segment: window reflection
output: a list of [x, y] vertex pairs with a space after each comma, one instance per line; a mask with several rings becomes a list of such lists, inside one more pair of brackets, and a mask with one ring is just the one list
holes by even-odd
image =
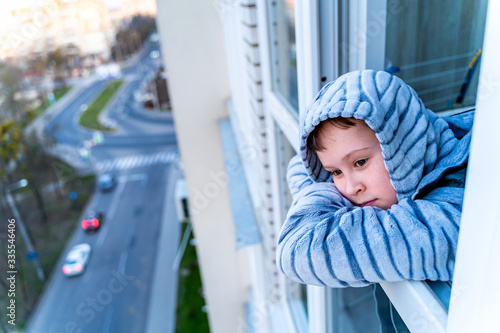
[[273, 89], [283, 100], [288, 107], [298, 113], [298, 98], [297, 75], [297, 65], [295, 35], [294, 0], [277, 0], [271, 2], [269, 10], [270, 15], [269, 19], [270, 23], [270, 43], [272, 66]]
[[401, 333], [406, 333], [410, 332], [394, 307], [380, 285], [376, 284], [361, 288], [329, 289], [329, 304], [332, 315], [328, 316], [329, 324], [329, 333], [341, 333], [345, 332], [360, 333], [378, 333], [382, 332]]
[[480, 59], [486, 16], [487, 0], [465, 0], [449, 2], [439, 2], [429, 3], [425, 1], [409, 1], [389, 0], [387, 4], [386, 31], [386, 70], [395, 74], [415, 89], [427, 107], [433, 111], [437, 111], [475, 104], [478, 82]]

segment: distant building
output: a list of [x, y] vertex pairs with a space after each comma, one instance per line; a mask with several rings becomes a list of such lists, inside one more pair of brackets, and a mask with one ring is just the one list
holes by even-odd
[[119, 21], [125, 19], [130, 18], [136, 15], [151, 16], [156, 16], [157, 8], [156, 4], [156, 0], [124, 0], [118, 8], [114, 8], [110, 10], [111, 19], [114, 21]]
[[0, 59], [17, 57], [32, 54], [44, 54], [59, 48], [64, 48], [70, 45], [74, 45], [80, 56], [98, 55], [105, 57], [109, 56], [110, 45], [114, 36], [114, 30], [104, 1], [100, 0], [53, 0], [41, 2], [35, 6], [21, 8], [13, 10], [3, 10], [0, 14]]

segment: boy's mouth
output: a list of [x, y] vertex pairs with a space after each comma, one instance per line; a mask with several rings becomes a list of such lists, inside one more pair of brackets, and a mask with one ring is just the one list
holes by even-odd
[[359, 204], [360, 207], [373, 206], [374, 206], [375, 203], [377, 199], [376, 199], [362, 203]]

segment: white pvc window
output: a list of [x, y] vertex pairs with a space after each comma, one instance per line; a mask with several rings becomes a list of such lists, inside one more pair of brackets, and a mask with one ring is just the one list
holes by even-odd
[[479, 78], [479, 85], [477, 97], [477, 105], [468, 171], [459, 239], [447, 328], [447, 332], [453, 333], [478, 332], [500, 332], [500, 322], [498, 314], [498, 301], [500, 297], [500, 289], [497, 284], [500, 271], [500, 261], [498, 257], [500, 250], [500, 191], [500, 173], [489, 171], [491, 166], [498, 165], [500, 146], [500, 133], [498, 126], [500, 119], [498, 108], [500, 101], [500, 65], [497, 58], [500, 53], [500, 23], [498, 16], [500, 5], [499, 1], [491, 1], [488, 5], [484, 44], [484, 53]]
[[[430, 74], [425, 72], [425, 66], [448, 67], [450, 72], [455, 72], [465, 78], [464, 61], [467, 65], [478, 48], [482, 47], [481, 36], [484, 25], [485, 1], [462, 1], [454, 5], [448, 10], [460, 11], [461, 15], [453, 14], [456, 20], [448, 20], [446, 12], [438, 18], [431, 19], [433, 7], [423, 6], [421, 1], [406, 2], [396, 1], [373, 1], [349, 2], [344, 0], [314, 2], [296, 1], [296, 43], [299, 107], [301, 113], [317, 91], [319, 86], [348, 71], [368, 68], [393, 71], [399, 66], [399, 71], [394, 73], [410, 83], [426, 82], [426, 86], [415, 89], [437, 110], [472, 104], [482, 96], [476, 95], [477, 78], [472, 77], [461, 105], [451, 105], [449, 101], [457, 101], [451, 95], [458, 96], [458, 81], [455, 87], [452, 80], [441, 84], [447, 88], [439, 89], [439, 77], [443, 78], [441, 69]], [[385, 283], [380, 285], [398, 312], [391, 314], [400, 316], [412, 332], [446, 332], [448, 301], [454, 316], [448, 322], [454, 332], [466, 332], [462, 328], [470, 319], [467, 314], [474, 310], [463, 302], [457, 301], [459, 295], [479, 307], [484, 297], [472, 291], [486, 288], [491, 295], [489, 308], [492, 309], [498, 293], [491, 293], [489, 287], [496, 283], [487, 279], [489, 266], [485, 263], [480, 264], [486, 282], [481, 286], [476, 286], [477, 277], [469, 269], [475, 259], [465, 259], [461, 271], [458, 266], [454, 277], [466, 281], [468, 290], [454, 284], [455, 295], [449, 300], [449, 288], [438, 288], [434, 285], [416, 281], [404, 281], [397, 283]], [[321, 288], [307, 286], [309, 332], [338, 332], [348, 331], [349, 319], [343, 311], [346, 303], [353, 307], [357, 302], [349, 302], [349, 291]], [[460, 24], [462, 28], [468, 26], [472, 31], [462, 46], [470, 50], [463, 53], [456, 50], [437, 50], [443, 53], [432, 59], [427, 59], [417, 50], [418, 58], [411, 58], [397, 47], [398, 33], [407, 29], [421, 30], [413, 40], [413, 48], [423, 50], [427, 45], [421, 36], [426, 28], [422, 22], [427, 20], [436, 21], [427, 23], [436, 27], [432, 33], [447, 33], [446, 24]], [[267, 109], [293, 147], [298, 149], [298, 123], [287, 115], [289, 107], [269, 85], [265, 92]], [[483, 96], [485, 101], [494, 98], [500, 79], [491, 79], [483, 74]], [[482, 253], [479, 257], [489, 257], [493, 255], [489, 248], [494, 248], [498, 238], [494, 222], [487, 224], [492, 236], [485, 242], [491, 247], [483, 246], [476, 249]], [[420, 17], [394, 19], [394, 11], [406, 12], [397, 6], [421, 6]], [[493, 320], [494, 315], [490, 315], [487, 321], [484, 316], [474, 322], [475, 327], [498, 327], [498, 321]], [[463, 227], [460, 237], [467, 240], [459, 244], [459, 255], [462, 248], [462, 256], [473, 247], [474, 239], [465, 237]], [[394, 27], [405, 23], [408, 27], [399, 30]], [[370, 294], [367, 289], [361, 297], [369, 298]], [[499, 22], [490, 21], [490, 26], [497, 27]], [[483, 140], [486, 145], [499, 140]], [[267, 62], [267, 71], [271, 74], [271, 64]], [[469, 205], [478, 208], [482, 206], [476, 202]], [[448, 295], [437, 295], [439, 289]], [[473, 74], [477, 76], [479, 71], [478, 66]], [[314, 8], [318, 2], [321, 10]], [[492, 61], [490, 66], [499, 66]], [[491, 49], [499, 47], [497, 42]], [[427, 90], [433, 92], [426, 97]], [[266, 72], [266, 65], [263, 61], [263, 68]], [[457, 56], [468, 54], [461, 59]], [[455, 91], [449, 94], [446, 89]], [[470, 11], [467, 6], [474, 6]], [[319, 25], [319, 33], [315, 30]]]
[[[382, 1], [350, 2], [340, 0], [336, 1], [320, 1], [321, 12], [318, 16], [320, 23], [321, 85], [348, 71], [365, 69], [390, 70], [394, 63], [386, 59], [386, 54], [391, 52], [404, 54], [409, 49], [397, 50], [398, 43], [392, 40], [397, 36], [396, 41], [405, 38], [404, 29], [395, 29], [392, 25], [399, 19], [399, 24], [409, 24], [403, 15], [399, 17], [395, 14], [395, 7], [402, 14], [407, 6], [418, 6], [420, 2]], [[327, 332], [355, 332], [361, 330], [356, 326], [364, 319], [364, 331], [377, 331], [381, 325], [400, 332], [407, 330], [406, 325], [414, 332], [445, 332], [450, 289], [445, 283], [430, 285], [424, 282], [403, 281], [398, 283], [386, 283], [361, 289], [329, 289], [326, 300], [327, 308]], [[414, 39], [413, 49], [425, 49], [426, 45], [424, 41]], [[421, 5], [419, 13], [424, 16], [427, 11], [432, 11], [433, 7]], [[380, 309], [380, 304], [386, 292], [388, 309]], [[473, 27], [477, 32], [474, 41], [479, 39], [481, 27]], [[378, 298], [374, 298], [374, 292], [368, 288], [378, 288]], [[420, 30], [414, 24], [409, 29]], [[433, 24], [437, 25], [444, 24], [442, 20]], [[436, 29], [435, 34], [441, 33], [440, 29]], [[323, 300], [318, 299], [318, 308]], [[478, 45], [471, 42], [472, 48]], [[479, 9], [481, 4], [476, 5]]]
[[[297, 283], [288, 279], [284, 279], [285, 300], [284, 301], [286, 305], [285, 308], [293, 322], [296, 332], [307, 332], [307, 327], [308, 323], [307, 318], [307, 289], [305, 285]], [[288, 141], [282, 131], [275, 125], [276, 133], [276, 140], [278, 156], [279, 182], [281, 209], [281, 214], [280, 227], [283, 222], [286, 215], [292, 203], [292, 197], [289, 191], [286, 179], [286, 174], [289, 160], [297, 153]]]

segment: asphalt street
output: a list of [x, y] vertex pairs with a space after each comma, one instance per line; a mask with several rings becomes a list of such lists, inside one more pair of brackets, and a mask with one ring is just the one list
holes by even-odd
[[[136, 92], [140, 91], [146, 76], [156, 72], [159, 61], [149, 56], [150, 51], [158, 48], [154, 45], [143, 51], [135, 63], [123, 73], [124, 83], [102, 116], [116, 122], [117, 132], [104, 135], [104, 142], [92, 148], [92, 157], [82, 164], [98, 173], [110, 173], [116, 177], [117, 183], [113, 191], [105, 193], [97, 191], [84, 211], [82, 219], [89, 210], [104, 211], [106, 218], [97, 233], [87, 234], [79, 226], [81, 221], [75, 221], [75, 232], [52, 274], [42, 297], [28, 323], [27, 332], [58, 333], [62, 332], [107, 333], [144, 332], [152, 317], [150, 312], [155, 305], [150, 297], [157, 292], [151, 289], [155, 282], [164, 279], [176, 284], [176, 271], [162, 269], [162, 276], [158, 276], [157, 261], [171, 268], [179, 237], [180, 227], [175, 215], [174, 197], [167, 190], [172, 189], [175, 179], [178, 157], [174, 128], [171, 116], [163, 112], [144, 110], [135, 98]], [[81, 128], [78, 124], [78, 117], [84, 105], [89, 105], [105, 87], [106, 81], [94, 80], [79, 94], [45, 124], [44, 131], [74, 154], [72, 158], [80, 158], [76, 152], [93, 136], [93, 131]], [[62, 272], [63, 259], [71, 246], [84, 242], [90, 244], [92, 248], [89, 264], [82, 276], [66, 277]], [[173, 328], [175, 309], [175, 286], [162, 290], [165, 308], [154, 312], [161, 314], [166, 333]], [[159, 246], [159, 241], [168, 241], [168, 246]], [[160, 235], [168, 235], [169, 240], [161, 239]], [[164, 257], [165, 261], [158, 260]]]

